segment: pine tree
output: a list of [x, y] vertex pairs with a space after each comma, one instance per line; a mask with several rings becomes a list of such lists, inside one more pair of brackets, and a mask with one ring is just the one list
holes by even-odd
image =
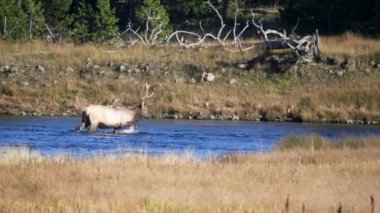
[[171, 28], [169, 25], [169, 16], [165, 8], [161, 4], [159, 0], [143, 0], [141, 4], [137, 7], [135, 14], [135, 18], [139, 24], [145, 24], [148, 18], [150, 18], [149, 23], [149, 29], [152, 30], [152, 29], [160, 24], [162, 24], [162, 28], [163, 32], [161, 34], [159, 38], [160, 39], [162, 40], [165, 36], [171, 32]]
[[30, 38], [34, 38], [41, 35], [44, 30], [44, 25], [45, 21], [41, 4], [41, 2], [37, 0], [26, 0], [22, 1], [8, 0], [2, 0], [0, 3], [0, 25], [2, 38], [6, 39], [17, 40], [24, 40]]
[[31, 39], [35, 36], [40, 36], [45, 29], [45, 18], [44, 18], [42, 6], [41, 1], [37, 0], [25, 0], [21, 2], [21, 7], [23, 11], [26, 15], [25, 25], [28, 26], [28, 33], [29, 39]]
[[376, 3], [376, 5], [374, 9], [374, 15], [371, 21], [371, 31], [374, 35], [379, 36], [380, 36], [380, 0], [377, 0]]
[[94, 34], [95, 22], [95, 17], [96, 15], [94, 10], [90, 4], [88, 4], [83, 0], [79, 2], [79, 4], [77, 10], [73, 16], [73, 21], [72, 25], [73, 29], [73, 33], [72, 37], [73, 41], [78, 43], [82, 43], [95, 40], [96, 35]]
[[18, 38], [21, 33], [22, 29], [19, 24], [19, 19], [24, 19], [26, 18], [20, 7], [18, 6], [14, 0], [4, 0], [0, 1], [0, 26], [1, 38], [6, 39], [14, 39]]
[[118, 30], [118, 28], [116, 24], [118, 20], [115, 16], [115, 11], [111, 9], [110, 5], [109, 0], [97, 0], [93, 7], [91, 2], [87, 4], [85, 0], [81, 0], [77, 9], [74, 15], [73, 25], [73, 35], [72, 37], [75, 42], [99, 41], [103, 41], [112, 38]]
[[118, 20], [115, 15], [115, 10], [111, 8], [109, 0], [97, 0], [97, 6], [96, 4], [97, 10], [97, 14], [95, 19], [96, 29], [96, 36], [98, 40], [103, 41], [111, 38], [117, 33], [118, 29], [117, 24]]
[[68, 13], [69, 13], [70, 7], [72, 3], [72, 0], [42, 0], [42, 6], [44, 10], [44, 14], [46, 21], [46, 22], [51, 29], [55, 32], [64, 33], [62, 32], [67, 32], [68, 25], [72, 22], [71, 17]]

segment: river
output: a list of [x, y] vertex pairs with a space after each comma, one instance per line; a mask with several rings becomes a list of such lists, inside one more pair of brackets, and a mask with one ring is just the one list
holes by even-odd
[[84, 157], [109, 154], [117, 154], [125, 152], [146, 152], [153, 155], [166, 153], [181, 154], [190, 152], [197, 157], [206, 158], [231, 153], [249, 153], [266, 152], [270, 150], [283, 139], [288, 136], [293, 135], [318, 134], [334, 140], [343, 137], [370, 136], [380, 136], [380, 126], [335, 124], [252, 122], [213, 121], [143, 120], [138, 123], [137, 131], [131, 134], [116, 135], [111, 133], [113, 129], [98, 129], [98, 133], [90, 134], [86, 132], [78, 133], [73, 131], [80, 121], [80, 117], [26, 117], [0, 116], [0, 147], [12, 147], [25, 146], [48, 156], [53, 156], [63, 153], [75, 156]]

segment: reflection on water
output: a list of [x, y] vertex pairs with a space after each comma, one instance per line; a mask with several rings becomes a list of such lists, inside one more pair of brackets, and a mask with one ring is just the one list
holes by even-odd
[[191, 151], [197, 156], [203, 158], [223, 154], [237, 152], [247, 153], [254, 152], [265, 152], [271, 149], [285, 137], [291, 135], [318, 134], [333, 139], [344, 137], [380, 135], [380, 126], [360, 126], [321, 124], [241, 122], [201, 121], [148, 120], [143, 120], [137, 126], [137, 130], [130, 134], [112, 134], [113, 129], [98, 129], [98, 133], [92, 134], [85, 132], [78, 133], [73, 131], [80, 121], [80, 117], [18, 117], [0, 116], [0, 146], [27, 146], [46, 155], [55, 155], [59, 153], [66, 153], [78, 156], [83, 156], [114, 153], [126, 151], [137, 152], [145, 151], [151, 154], [174, 153], [180, 153]]

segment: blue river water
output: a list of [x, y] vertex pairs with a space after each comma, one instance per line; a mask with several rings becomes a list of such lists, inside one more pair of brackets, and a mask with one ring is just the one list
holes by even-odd
[[124, 152], [144, 152], [155, 155], [171, 153], [176, 154], [182, 154], [186, 152], [190, 152], [197, 157], [204, 158], [231, 153], [238, 153], [267, 152], [287, 136], [294, 135], [318, 134], [334, 140], [343, 137], [370, 136], [380, 136], [380, 126], [296, 123], [247, 122], [217, 121], [189, 121], [167, 120], [143, 120], [138, 123], [136, 133], [118, 135], [112, 134], [112, 129], [98, 129], [98, 133], [92, 134], [85, 132], [78, 133], [73, 130], [80, 122], [81, 117], [22, 117], [0, 116], [0, 147], [26, 146], [48, 156], [52, 156], [63, 153], [81, 157], [111, 154], [118, 154]]

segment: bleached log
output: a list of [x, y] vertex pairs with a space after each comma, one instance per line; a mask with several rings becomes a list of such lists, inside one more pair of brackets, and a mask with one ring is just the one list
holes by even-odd
[[319, 34], [317, 29], [313, 35], [309, 35], [302, 37], [295, 35], [294, 31], [298, 25], [298, 21], [295, 27], [294, 27], [290, 36], [287, 36], [285, 31], [282, 33], [276, 30], [268, 29], [264, 29], [261, 19], [257, 23], [254, 18], [254, 14], [251, 10], [252, 18], [252, 22], [254, 26], [258, 29], [264, 39], [265, 45], [265, 49], [269, 50], [280, 49], [285, 49], [290, 48], [296, 51], [297, 55], [301, 58], [306, 60], [310, 59], [315, 60], [319, 57], [320, 50], [319, 52]]

